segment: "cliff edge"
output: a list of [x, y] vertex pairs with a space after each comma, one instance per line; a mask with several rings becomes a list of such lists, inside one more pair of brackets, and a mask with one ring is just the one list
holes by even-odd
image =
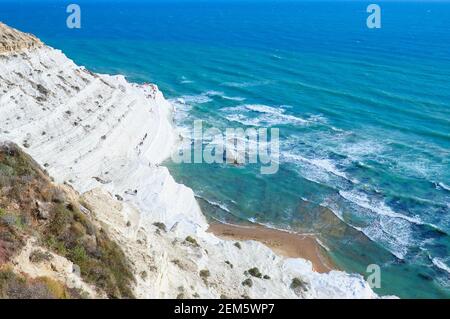
[[25, 50], [38, 48], [43, 46], [43, 43], [39, 39], [34, 36], [30, 34], [24, 33], [17, 30], [9, 27], [0, 21], [0, 54], [17, 53]]
[[[101, 237], [91, 237], [94, 233], [90, 226], [82, 227], [83, 222], [69, 217], [82, 218], [77, 209], [91, 216], [91, 221], [119, 246], [134, 277], [132, 281], [120, 282], [118, 289], [106, 289], [108, 296], [150, 298], [377, 298], [375, 294], [361, 275], [335, 271], [320, 274], [314, 271], [311, 262], [303, 259], [283, 258], [259, 242], [223, 240], [206, 231], [209, 226], [191, 189], [176, 182], [167, 169], [159, 164], [169, 157], [178, 139], [172, 122], [173, 108], [155, 85], [141, 85], [128, 82], [123, 75], [96, 74], [76, 64], [60, 51], [44, 45], [34, 37], [2, 25], [0, 32], [0, 48], [6, 52], [17, 52], [21, 50], [21, 54], [7, 54], [0, 57], [0, 141], [11, 141], [17, 144], [54, 178], [55, 183], [69, 187], [81, 198], [81, 206], [67, 205], [61, 207], [62, 217], [56, 209], [47, 218], [63, 218], [61, 234], [69, 235], [50, 239], [45, 249], [52, 249], [54, 243], [63, 258], [61, 265], [77, 264], [81, 269], [81, 278], [88, 283], [95, 283], [96, 270], [89, 276], [92, 264], [102, 263], [102, 255], [93, 248], [101, 244]], [[25, 239], [21, 249], [13, 250], [0, 247], [0, 258], [12, 260], [20, 271], [35, 277], [39, 275], [38, 268], [28, 264], [26, 254], [33, 243]], [[13, 204], [2, 207], [8, 216], [20, 213]], [[0, 165], [0, 181], [9, 181], [2, 174], [11, 174], [10, 169]], [[1, 185], [0, 194], [5, 194], [9, 187], [21, 186], [17, 185]], [[78, 236], [72, 246], [73, 232], [66, 233], [66, 226]], [[10, 204], [11, 198], [3, 201]]]

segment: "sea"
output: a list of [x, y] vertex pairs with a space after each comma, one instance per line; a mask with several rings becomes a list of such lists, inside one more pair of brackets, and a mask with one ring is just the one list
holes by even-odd
[[[35, 34], [47, 44], [61, 50], [78, 64], [98, 73], [123, 74], [130, 82], [155, 83], [176, 108], [174, 119], [182, 135], [189, 136], [195, 120], [202, 120], [205, 127], [225, 128], [278, 128], [280, 138], [277, 174], [263, 175], [258, 164], [244, 165], [164, 162], [175, 179], [193, 189], [204, 212], [210, 221], [259, 224], [292, 232], [314, 234], [339, 269], [370, 278], [372, 265], [379, 265], [381, 282], [375, 291], [381, 295], [395, 295], [402, 298], [450, 298], [450, 3], [443, 1], [375, 1], [381, 9], [381, 28], [367, 28], [368, 1], [264, 1], [236, 0], [102, 1], [0, 0], [0, 21], [21, 30]], [[68, 29], [66, 22], [69, 3], [77, 3], [81, 11], [81, 29]]]

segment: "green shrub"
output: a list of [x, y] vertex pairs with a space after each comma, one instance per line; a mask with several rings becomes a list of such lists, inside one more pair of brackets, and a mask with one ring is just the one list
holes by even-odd
[[30, 254], [29, 259], [32, 263], [39, 263], [45, 261], [49, 261], [53, 259], [53, 257], [50, 253], [39, 250], [35, 250]]
[[210, 278], [210, 271], [206, 269], [205, 270], [201, 270], [199, 274], [201, 278], [202, 277], [204, 279], [208, 278], [209, 276]]
[[[53, 213], [53, 217], [49, 225], [45, 242], [49, 248], [64, 256], [80, 267], [81, 277], [91, 283], [104, 290], [109, 298], [133, 298], [133, 294], [131, 288], [131, 284], [135, 280], [127, 260], [121, 249], [112, 241], [108, 237], [104, 231], [98, 231], [85, 214], [79, 211], [76, 205], [72, 204], [57, 204]], [[85, 239], [87, 233], [95, 237], [97, 243], [93, 248], [89, 246]]]
[[51, 236], [46, 237], [42, 243], [42, 244], [55, 252], [60, 255], [65, 256], [67, 255], [67, 251], [65, 247], [64, 242], [57, 240], [54, 236], [50, 235]]
[[[88, 214], [80, 211], [80, 204], [76, 202], [68, 202], [70, 197], [65, 193], [64, 189], [53, 186], [48, 176], [28, 155], [21, 151], [19, 147], [13, 144], [0, 145], [0, 187], [8, 184], [8, 188], [1, 188], [0, 207], [9, 207], [13, 204], [18, 206], [20, 213], [7, 212], [4, 208], [0, 210], [0, 245], [6, 243], [7, 251], [0, 256], [0, 263], [8, 260], [24, 244], [20, 238], [31, 235], [37, 237], [42, 245], [52, 251], [68, 259], [80, 267], [81, 276], [87, 282], [105, 291], [108, 296], [114, 298], [133, 298], [131, 286], [134, 281], [134, 277], [127, 259], [118, 245], [109, 238], [107, 234], [95, 225]], [[48, 219], [43, 220], [36, 217], [36, 200], [48, 207]], [[44, 291], [49, 291], [41, 281], [35, 288]], [[31, 259], [38, 261], [43, 258], [37, 254], [32, 254]], [[52, 284], [55, 290], [62, 291]], [[84, 208], [88, 206], [83, 203]], [[32, 224], [33, 228], [27, 226]]]
[[258, 278], [261, 278], [262, 276], [262, 275], [258, 268], [256, 267], [249, 269], [248, 272], [251, 276]]
[[164, 223], [160, 222], [155, 222], [154, 224], [153, 222], [153, 226], [157, 227], [160, 230], [166, 232], [166, 225]]
[[52, 279], [48, 277], [41, 277], [37, 279], [38, 282], [43, 284], [46, 288], [49, 293], [56, 299], [70, 299], [71, 295], [66, 286], [59, 282]]
[[190, 236], [186, 237], [185, 241], [196, 247], [199, 247], [199, 245], [196, 239]]
[[245, 279], [242, 283], [243, 286], [247, 286], [251, 288], [253, 286], [253, 282], [250, 278], [246, 278], [248, 279]]
[[304, 281], [302, 279], [295, 277], [297, 278], [293, 278], [291, 283], [290, 288], [295, 290], [298, 289], [305, 291], [307, 290], [308, 286], [308, 284]]
[[88, 263], [89, 259], [84, 247], [79, 245], [69, 252], [69, 256], [68, 256], [71, 260], [73, 262], [82, 268], [84, 268], [86, 267], [86, 263]]
[[24, 275], [14, 273], [10, 268], [2, 267], [4, 268], [0, 268], [0, 299], [68, 299], [73, 297], [70, 291], [64, 284], [47, 277], [41, 277], [34, 279], [29, 278]]

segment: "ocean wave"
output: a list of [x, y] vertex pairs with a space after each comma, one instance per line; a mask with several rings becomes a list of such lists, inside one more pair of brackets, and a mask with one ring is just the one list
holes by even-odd
[[239, 123], [246, 126], [259, 126], [261, 125], [261, 121], [259, 119], [253, 118], [255, 119], [250, 119], [241, 114], [231, 114], [224, 117], [229, 121]]
[[328, 252], [330, 252], [330, 248], [327, 246], [326, 246], [316, 235], [315, 240], [319, 245], [320, 246]]
[[213, 96], [221, 96], [225, 93], [221, 91], [209, 90], [202, 93], [202, 95]]
[[[339, 195], [348, 201], [375, 214], [380, 217], [379, 221], [383, 231], [398, 239], [400, 238], [401, 230], [408, 226], [402, 222], [401, 224], [397, 221], [402, 220], [412, 225], [426, 226], [443, 233], [447, 233], [435, 224], [426, 222], [417, 216], [411, 217], [394, 211], [381, 200], [370, 198], [365, 194], [354, 192], [356, 191], [339, 191]], [[406, 247], [410, 244], [408, 240], [399, 240], [399, 242], [404, 243]]]
[[404, 220], [385, 220], [381, 219], [380, 222], [375, 222], [365, 227], [355, 227], [368, 237], [372, 241], [380, 244], [397, 258], [401, 260], [404, 260], [409, 251], [409, 247], [414, 246], [413, 237], [413, 233], [411, 229], [411, 224]]
[[402, 219], [414, 224], [419, 225], [426, 225], [419, 217], [412, 217], [395, 212], [388, 206], [384, 202], [380, 201], [376, 201], [370, 198], [365, 194], [349, 191], [343, 191], [339, 191], [339, 195], [345, 199], [361, 207], [369, 210], [379, 215]]
[[179, 98], [169, 99], [168, 101], [172, 106], [174, 110], [174, 115], [173, 113], [175, 123], [177, 123], [178, 129], [179, 129], [181, 125], [185, 120], [189, 118], [189, 112], [192, 108], [191, 104], [187, 103], [185, 98], [181, 97]]
[[[253, 224], [257, 225], [270, 229], [291, 234], [299, 235], [312, 236], [318, 236], [319, 234], [315, 232], [299, 232], [292, 229], [286, 228], [281, 228], [278, 226], [271, 223], [266, 223], [260, 222], [255, 218], [248, 218], [247, 221]], [[326, 247], [325, 245], [324, 248]]]
[[242, 107], [248, 110], [261, 113], [278, 114], [283, 114], [284, 112], [284, 110], [280, 108], [275, 108], [270, 106], [257, 104], [246, 104], [248, 105], [243, 105]]
[[191, 108], [191, 107], [186, 101], [184, 98], [180, 97], [181, 98], [176, 98], [168, 100], [172, 106], [176, 107], [176, 111], [179, 109], [186, 109], [190, 110]]
[[418, 216], [412, 217], [408, 216], [394, 211], [382, 201], [371, 200], [367, 195], [354, 192], [340, 191], [339, 194], [347, 200], [352, 202], [357, 205], [364, 208], [376, 213], [379, 215], [383, 215], [389, 217], [402, 219], [407, 221], [413, 224], [420, 225], [427, 225], [437, 229], [436, 225], [424, 223]]
[[412, 235], [411, 224], [405, 220], [393, 219], [387, 219], [387, 216], [381, 216], [380, 220], [375, 220], [369, 223], [365, 226], [358, 226], [354, 225], [345, 219], [341, 211], [333, 201], [321, 203], [321, 206], [325, 207], [329, 210], [346, 225], [365, 235], [370, 240], [380, 244], [398, 259], [404, 259], [408, 251], [408, 247], [412, 245]]
[[343, 178], [351, 182], [358, 182], [348, 177], [344, 172], [340, 171], [332, 161], [333, 160], [323, 158], [309, 159], [297, 154], [286, 153], [284, 152], [282, 156], [286, 160], [292, 162], [296, 164], [303, 163], [307, 163], [325, 171], [336, 176]]
[[450, 186], [447, 185], [442, 182], [439, 182], [435, 184], [440, 188], [449, 192], [450, 192]]
[[446, 265], [444, 261], [441, 259], [437, 257], [435, 257], [431, 259], [433, 264], [440, 269], [445, 271], [450, 274], [450, 267]]
[[240, 97], [231, 97], [224, 94], [226, 93], [219, 91], [210, 90], [203, 93], [204, 95], [212, 97], [219, 97], [226, 100], [236, 101], [241, 102], [246, 100], [246, 98]]
[[183, 95], [179, 97], [167, 100], [175, 107], [175, 111], [181, 110], [184, 111], [190, 111], [193, 105], [204, 104], [212, 102], [214, 97], [219, 97], [223, 99], [241, 102], [245, 100], [245, 98], [239, 97], [231, 97], [224, 94], [224, 92], [218, 91], [211, 90], [195, 95]]
[[228, 100], [241, 102], [246, 100], [246, 98], [240, 97], [231, 97], [224, 95], [220, 96], [224, 99]]
[[237, 88], [243, 88], [259, 86], [267, 85], [271, 83], [271, 81], [267, 80], [263, 81], [259, 81], [243, 82], [224, 82], [223, 85], [225, 86]]
[[184, 101], [185, 104], [203, 104], [211, 102], [212, 100], [207, 94], [201, 93], [203, 94], [195, 95], [185, 95], [180, 98], [180, 99]]
[[[409, 250], [409, 248], [418, 244], [413, 236], [413, 232], [412, 225], [426, 225], [419, 217], [412, 217], [395, 212], [381, 200], [371, 198], [365, 194], [354, 191], [339, 191], [339, 195], [348, 201], [364, 209], [374, 215], [366, 215], [368, 225], [356, 228], [361, 231], [369, 238], [373, 241], [381, 244], [395, 256], [400, 259], [404, 259]], [[365, 214], [363, 211], [358, 213]]]
[[182, 76], [179, 82], [181, 84], [190, 84], [195, 82], [193, 81], [188, 79], [184, 76]]
[[213, 200], [208, 200], [208, 199], [197, 194], [195, 194], [195, 197], [199, 198], [213, 206], [217, 207], [229, 213], [231, 213], [230, 209], [225, 205], [219, 202], [211, 201]]
[[355, 159], [360, 159], [368, 155], [372, 155], [381, 153], [385, 150], [385, 146], [381, 143], [369, 140], [364, 141], [348, 143], [342, 143], [337, 146], [338, 151], [342, 153]]
[[226, 120], [237, 122], [247, 126], [266, 126], [285, 125], [289, 124], [296, 125], [304, 125], [311, 122], [309, 121], [297, 116], [286, 114], [286, 110], [281, 107], [274, 107], [258, 104], [247, 104], [245, 105], [241, 105], [234, 107], [222, 108], [221, 111], [227, 114], [225, 116]]

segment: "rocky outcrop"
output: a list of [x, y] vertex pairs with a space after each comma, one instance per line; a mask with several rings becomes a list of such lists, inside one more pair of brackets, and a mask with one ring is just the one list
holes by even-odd
[[4, 24], [0, 22], [0, 54], [18, 53], [24, 50], [35, 49], [43, 46], [43, 43], [33, 35], [24, 33], [9, 27]]

